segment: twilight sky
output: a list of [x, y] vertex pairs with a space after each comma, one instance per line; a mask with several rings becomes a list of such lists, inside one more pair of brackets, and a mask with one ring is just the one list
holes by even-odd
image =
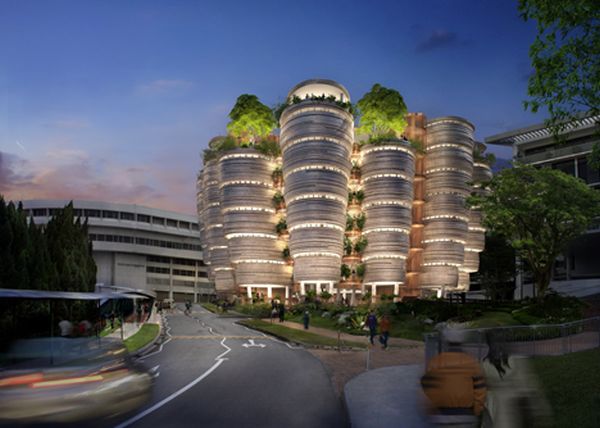
[[[0, 193], [7, 199], [55, 198], [101, 200], [136, 204], [195, 214], [195, 177], [201, 165], [200, 153], [212, 136], [224, 133], [228, 114], [238, 95], [252, 92], [270, 107], [284, 99], [289, 89], [300, 81], [315, 77], [334, 79], [346, 86], [356, 102], [375, 82], [400, 90], [410, 111], [422, 111], [429, 117], [459, 115], [474, 123], [478, 140], [504, 131], [541, 122], [546, 116], [523, 111], [529, 67], [528, 48], [535, 35], [535, 23], [520, 20], [515, 0], [328, 1], [248, 1], [68, 1], [0, 0]], [[509, 149], [493, 148], [494, 153], [509, 159]]]

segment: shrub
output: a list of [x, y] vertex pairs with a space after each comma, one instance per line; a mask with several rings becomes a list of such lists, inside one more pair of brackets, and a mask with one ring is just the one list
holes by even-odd
[[236, 311], [250, 316], [256, 318], [268, 318], [271, 316], [271, 312], [272, 308], [270, 304], [264, 303], [258, 303], [254, 304], [241, 304], [236, 307]]

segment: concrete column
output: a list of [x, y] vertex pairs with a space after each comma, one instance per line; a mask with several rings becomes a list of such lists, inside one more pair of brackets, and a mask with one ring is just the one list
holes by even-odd
[[272, 297], [272, 286], [267, 286], [267, 296], [270, 300]]
[[371, 286], [371, 301], [373, 302], [375, 301], [375, 297], [377, 292], [376, 291], [376, 286], [377, 285], [373, 284]]
[[300, 282], [300, 286], [301, 290], [300, 289], [301, 296], [305, 296], [306, 295], [305, 286], [304, 282]]
[[289, 286], [285, 286], [285, 300], [288, 300], [289, 298]]
[[173, 265], [172, 258], [170, 258], [169, 267], [169, 299], [173, 300], [173, 272], [172, 274], [173, 269]]
[[247, 286], [247, 297], [250, 299], [252, 299], [252, 294], [251, 287], [249, 286]]

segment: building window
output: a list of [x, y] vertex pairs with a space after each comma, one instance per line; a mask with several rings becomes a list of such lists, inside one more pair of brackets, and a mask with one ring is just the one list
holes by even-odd
[[176, 220], [168, 219], [167, 220], [167, 226], [172, 227], [177, 227], [177, 222]]
[[198, 271], [198, 277], [201, 278], [207, 278], [208, 276], [207, 272], [202, 271]]
[[161, 267], [147, 266], [146, 269], [147, 272], [151, 273], [168, 274], [170, 273], [170, 269], [168, 268]]
[[151, 255], [147, 256], [147, 261], [149, 262], [160, 263], [169, 264], [170, 262], [170, 258], [166, 257], [158, 256], [149, 256]]
[[132, 221], [135, 219], [134, 214], [129, 212], [121, 212], [120, 214], [120, 218], [123, 220], [127, 220]]
[[188, 231], [190, 227], [190, 223], [189, 222], [181, 221], [179, 223], [179, 227], [183, 229], [188, 229]]
[[160, 217], [152, 217], [152, 223], [155, 224], [164, 226], [164, 223], [165, 219]]
[[570, 159], [570, 160], [554, 163], [550, 166], [554, 169], [560, 170], [561, 171], [572, 176], [575, 176], [575, 163], [573, 159]]
[[87, 210], [84, 210], [84, 216], [88, 217], [97, 218], [101, 217], [101, 213], [100, 210], [89, 209], [85, 209]]
[[49, 214], [50, 216], [54, 216], [59, 215], [62, 210], [62, 208], [50, 208], [49, 210]]
[[102, 213], [103, 218], [119, 219], [119, 213], [115, 211], [104, 210]]
[[195, 277], [195, 272], [190, 270], [177, 269], [173, 269], [173, 275], [187, 276], [191, 277]]
[[192, 230], [195, 231], [199, 231], [199, 227], [198, 224], [194, 223], [192, 223]]
[[47, 210], [45, 209], [33, 209], [33, 216], [36, 217], [40, 217], [47, 216]]

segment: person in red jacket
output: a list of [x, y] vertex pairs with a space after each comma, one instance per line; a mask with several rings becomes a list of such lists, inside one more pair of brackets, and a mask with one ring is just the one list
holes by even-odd
[[390, 320], [388, 315], [384, 315], [381, 320], [379, 325], [380, 329], [380, 335], [379, 339], [383, 349], [387, 349], [388, 345], [388, 340], [390, 332], [391, 324]]

